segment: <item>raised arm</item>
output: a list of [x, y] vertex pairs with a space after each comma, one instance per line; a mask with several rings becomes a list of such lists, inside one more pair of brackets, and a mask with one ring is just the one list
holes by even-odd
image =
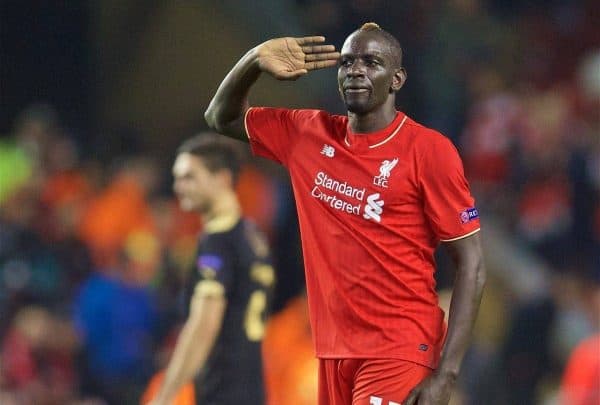
[[470, 342], [473, 328], [477, 315], [485, 282], [486, 274], [482, 257], [480, 235], [478, 232], [468, 237], [445, 243], [456, 267], [457, 272], [450, 307], [447, 336], [439, 366], [432, 376], [425, 380], [411, 392], [404, 405], [447, 405], [463, 359]]
[[340, 58], [333, 45], [323, 45], [325, 38], [321, 36], [311, 36], [309, 37], [295, 38], [289, 37], [272, 39], [261, 44], [247, 52], [236, 64], [221, 83], [209, 105], [204, 115], [206, 121], [209, 127], [222, 134], [238, 139], [247, 141], [243, 120], [245, 113], [249, 107], [248, 96], [249, 90], [263, 71], [280, 80], [295, 80], [313, 70], [335, 66]]

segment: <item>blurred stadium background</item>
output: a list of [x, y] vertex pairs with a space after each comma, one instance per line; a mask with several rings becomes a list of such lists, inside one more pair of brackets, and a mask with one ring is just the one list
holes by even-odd
[[[560, 384], [569, 356], [580, 342], [597, 336], [588, 357], [600, 359], [600, 27], [600, 6], [592, 0], [455, 0], [441, 1], [329, 0], [195, 1], [120, 0], [55, 2], [6, 0], [0, 2], [0, 404], [136, 404], [152, 376], [165, 364], [182, 321], [181, 286], [192, 261], [199, 221], [178, 211], [170, 187], [170, 168], [176, 146], [185, 138], [206, 128], [201, 115], [228, 68], [251, 46], [274, 36], [325, 34], [338, 48], [347, 34], [366, 21], [375, 21], [398, 37], [404, 48], [408, 79], [398, 107], [416, 119], [447, 134], [459, 148], [482, 216], [489, 279], [472, 347], [467, 356], [452, 404], [560, 404]], [[268, 162], [249, 159], [238, 187], [245, 211], [270, 234], [280, 278], [265, 348], [271, 404], [315, 404], [316, 374], [303, 298], [303, 278], [293, 203], [285, 172]], [[300, 107], [319, 107], [342, 113], [333, 69], [290, 84], [261, 79], [253, 98], [254, 103]], [[439, 295], [447, 306], [453, 274], [444, 253], [439, 253]]]

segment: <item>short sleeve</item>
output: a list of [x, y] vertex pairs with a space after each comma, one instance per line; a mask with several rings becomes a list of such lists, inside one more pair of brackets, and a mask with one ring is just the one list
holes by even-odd
[[217, 250], [210, 250], [200, 254], [197, 258], [196, 266], [197, 276], [197, 280], [195, 288], [194, 295], [212, 296], [219, 295], [227, 295], [231, 290], [233, 285], [234, 271], [233, 264], [230, 258]]
[[246, 131], [253, 154], [259, 156], [275, 161], [286, 166], [291, 153], [299, 136], [302, 110], [297, 110], [263, 107], [251, 107], [246, 113], [244, 122]]
[[456, 149], [449, 139], [440, 134], [434, 132], [425, 136], [429, 137], [427, 146], [423, 152], [420, 170], [420, 179], [424, 202], [424, 211], [437, 239], [444, 242], [460, 239], [478, 231], [480, 227], [479, 214], [465, 177], [462, 162]]

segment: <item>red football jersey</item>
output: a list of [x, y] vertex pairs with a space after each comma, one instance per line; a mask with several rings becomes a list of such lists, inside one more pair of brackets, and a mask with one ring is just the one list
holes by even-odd
[[479, 231], [479, 220], [458, 153], [446, 137], [415, 122], [400, 112], [389, 126], [375, 133], [355, 134], [349, 129], [347, 117], [333, 115], [317, 110], [250, 108], [244, 119], [253, 154], [280, 162], [289, 170], [298, 212], [305, 268], [310, 317], [317, 356], [321, 358], [395, 358], [413, 361], [433, 368], [437, 366], [445, 333], [444, 314], [438, 305], [434, 276], [434, 251], [439, 242], [459, 239]]

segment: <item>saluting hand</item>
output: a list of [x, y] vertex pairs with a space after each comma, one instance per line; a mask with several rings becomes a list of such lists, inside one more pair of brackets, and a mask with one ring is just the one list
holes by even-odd
[[325, 37], [321, 36], [311, 36], [298, 38], [288, 37], [272, 39], [263, 43], [256, 48], [259, 67], [262, 71], [270, 74], [278, 80], [295, 80], [313, 70], [336, 66], [340, 56], [333, 45], [322, 45], [325, 41]]

